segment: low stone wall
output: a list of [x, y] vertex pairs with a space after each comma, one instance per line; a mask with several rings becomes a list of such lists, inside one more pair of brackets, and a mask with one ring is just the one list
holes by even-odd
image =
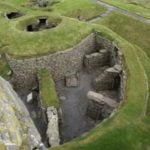
[[116, 52], [114, 51], [115, 47], [109, 39], [104, 38], [96, 33], [92, 33], [78, 44], [72, 48], [52, 54], [48, 54], [44, 56], [37, 57], [25, 59], [17, 59], [7, 54], [6, 57], [9, 65], [12, 70], [13, 74], [10, 81], [14, 86], [14, 88], [18, 89], [19, 88], [24, 88], [29, 89], [36, 85], [37, 83], [37, 71], [42, 68], [45, 68], [49, 70], [53, 77], [55, 81], [57, 80], [64, 79], [64, 77], [70, 75], [70, 74], [74, 74], [82, 69], [83, 65], [83, 59], [85, 55], [90, 54], [94, 52], [98, 52], [101, 49], [105, 49], [111, 52], [110, 58], [112, 66], [116, 63], [116, 58], [115, 54]]
[[6, 55], [9, 65], [13, 72], [13, 77], [12, 75], [11, 81], [15, 88], [30, 88], [36, 84], [36, 78], [37, 70], [42, 68], [46, 68], [50, 71], [53, 76], [55, 80], [63, 79], [65, 75], [71, 74], [78, 71], [82, 69], [83, 59], [84, 55], [87, 54], [91, 53], [95, 48], [95, 34], [93, 33], [83, 40], [79, 44], [72, 48], [65, 50], [66, 51], [57, 52], [53, 54], [49, 54], [45, 56], [38, 57], [26, 59], [16, 59], [9, 55]]

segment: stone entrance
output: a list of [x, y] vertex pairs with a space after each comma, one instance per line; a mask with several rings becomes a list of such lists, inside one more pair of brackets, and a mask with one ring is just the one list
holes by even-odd
[[22, 16], [24, 15], [19, 12], [14, 12], [16, 11], [12, 12], [6, 13], [6, 17], [9, 19], [14, 19]]

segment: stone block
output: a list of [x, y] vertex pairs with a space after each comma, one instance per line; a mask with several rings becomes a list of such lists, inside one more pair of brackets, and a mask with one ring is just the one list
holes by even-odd
[[87, 94], [87, 96], [89, 100], [88, 104], [87, 115], [91, 118], [97, 121], [98, 120], [103, 119], [109, 116], [113, 110], [115, 108], [119, 105], [118, 104], [115, 100], [113, 100], [107, 97], [102, 95], [102, 94], [91, 91], [90, 90]]
[[29, 93], [27, 96], [27, 103], [29, 103], [33, 102], [33, 93]]
[[60, 142], [59, 133], [58, 118], [58, 113], [56, 109], [57, 108], [52, 107], [48, 107], [47, 110], [48, 126], [47, 130], [47, 134], [49, 141], [49, 143], [51, 146], [52, 147], [58, 146]]
[[73, 74], [69, 76], [66, 76], [66, 86], [69, 87], [77, 87], [79, 84], [78, 78], [76, 74]]
[[94, 86], [96, 90], [111, 90], [115, 89], [119, 86], [120, 82], [120, 74], [122, 70], [121, 66], [120, 65], [116, 65], [114, 66], [109, 68], [104, 71], [105, 72], [101, 74], [96, 77], [93, 83]]

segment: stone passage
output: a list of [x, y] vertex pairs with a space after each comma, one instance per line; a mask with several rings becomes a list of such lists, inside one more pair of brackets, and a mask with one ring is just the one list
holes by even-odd
[[7, 18], [9, 19], [13, 19], [23, 16], [21, 15], [24, 15], [19, 12], [8, 12], [10, 13], [6, 13]]
[[28, 25], [27, 24], [26, 31], [31, 32], [35, 32], [47, 29], [54, 28], [59, 24], [56, 22], [49, 21], [46, 17], [41, 17], [43, 18], [40, 18], [35, 22]]

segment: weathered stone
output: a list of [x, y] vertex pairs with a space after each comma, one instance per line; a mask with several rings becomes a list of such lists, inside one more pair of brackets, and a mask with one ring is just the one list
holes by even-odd
[[58, 114], [56, 108], [52, 107], [48, 107], [47, 110], [48, 126], [47, 130], [47, 134], [49, 141], [49, 145], [50, 143], [51, 147], [58, 146], [60, 142], [59, 134], [58, 119]]
[[19, 150], [19, 147], [14, 144], [10, 145], [12, 144], [6, 146], [7, 148], [7, 150]]
[[30, 103], [33, 101], [33, 93], [29, 93], [27, 96], [27, 102]]
[[108, 51], [102, 50], [101, 53], [97, 52], [93, 53], [89, 55], [86, 55], [84, 59], [84, 64], [86, 68], [91, 69], [96, 69], [94, 68], [104, 66], [109, 64], [109, 55]]
[[109, 116], [113, 110], [114, 108], [118, 106], [118, 103], [111, 99], [105, 96], [104, 96], [101, 94], [91, 91], [89, 91], [87, 95], [87, 96], [89, 100], [87, 112], [87, 115], [91, 118], [95, 120], [97, 120], [105, 118]]
[[109, 106], [114, 108], [118, 106], [118, 103], [117, 102], [113, 100], [108, 97], [102, 95], [102, 94], [91, 91], [90, 90], [87, 94], [88, 99], [94, 100], [95, 101], [99, 103], [103, 103], [108, 105]]
[[97, 91], [98, 90], [112, 90], [118, 88], [118, 87], [120, 83], [120, 74], [122, 70], [121, 66], [120, 65], [116, 65], [113, 67], [111, 67], [105, 70], [104, 73], [103, 73], [96, 77], [93, 83], [93, 84]]
[[28, 137], [34, 136], [34, 138], [37, 142], [32, 145], [31, 139], [26, 141], [25, 143], [28, 147], [33, 148], [33, 146], [37, 146], [36, 147], [41, 143], [41, 138], [39, 133], [33, 122], [30, 117], [29, 113], [21, 100], [15, 92], [10, 84], [2, 78], [0, 76], [0, 112], [1, 118], [0, 129], [1, 127], [0, 136], [0, 143], [3, 143], [6, 147], [8, 149], [14, 150], [13, 149], [17, 150], [17, 148], [21, 146], [22, 142], [24, 142], [25, 139], [29, 139]]
[[60, 96], [60, 98], [58, 98], [62, 101], [65, 101], [66, 99], [66, 97], [64, 96]]
[[37, 118], [36, 112], [34, 111], [32, 111], [31, 114], [32, 118]]
[[78, 80], [78, 78], [76, 74], [73, 74], [69, 76], [66, 76], [66, 86], [69, 87], [77, 87], [79, 83]]
[[113, 68], [117, 71], [119, 72], [117, 73], [121, 73], [122, 69], [121, 65], [117, 64], [113, 66], [115, 67]]
[[7, 73], [8, 76], [12, 75], [12, 71], [10, 69]]
[[108, 50], [104, 49], [100, 49], [99, 52], [99, 53], [104, 54], [108, 54]]

